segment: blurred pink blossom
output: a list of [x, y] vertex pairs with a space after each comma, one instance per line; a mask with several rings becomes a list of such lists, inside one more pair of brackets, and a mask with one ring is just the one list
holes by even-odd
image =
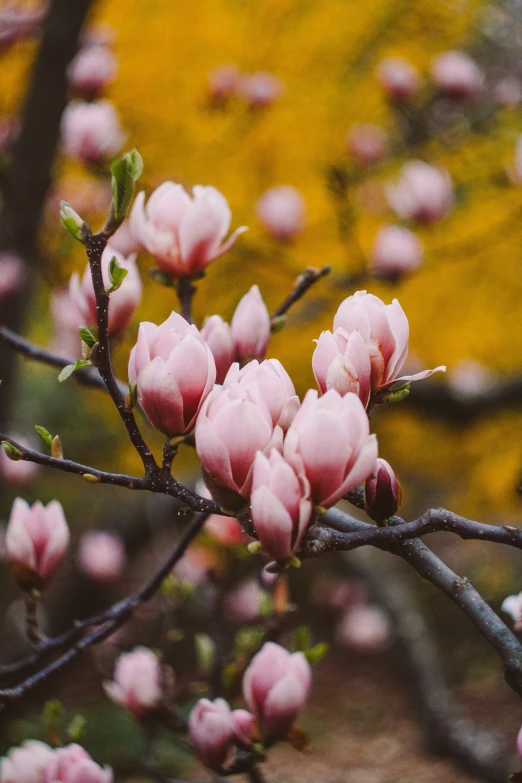
[[217, 698], [213, 702], [205, 698], [199, 700], [190, 713], [188, 724], [189, 736], [196, 755], [203, 764], [211, 769], [219, 769], [224, 763], [232, 750], [235, 738], [245, 745], [250, 745], [253, 727], [253, 716], [245, 710], [231, 710], [227, 702], [221, 698]]
[[341, 619], [337, 628], [336, 635], [337, 641], [343, 646], [361, 653], [378, 653], [385, 649], [392, 643], [392, 630], [390, 618], [383, 610], [376, 606], [367, 605], [350, 608]]
[[99, 96], [114, 78], [117, 72], [117, 59], [111, 50], [105, 46], [97, 44], [82, 47], [78, 52], [68, 67], [67, 73], [70, 87], [75, 94], [82, 99], [91, 100]]
[[[3, 449], [0, 449], [0, 475], [7, 485], [19, 486], [23, 486], [29, 483], [38, 475], [40, 468], [38, 464], [25, 460], [13, 460], [9, 458]], [[24, 439], [13, 434], [14, 439], [23, 446], [30, 446]]]
[[295, 187], [284, 185], [268, 189], [259, 199], [256, 204], [256, 212], [266, 231], [274, 238], [284, 242], [291, 242], [304, 230], [306, 206], [302, 195]]
[[76, 744], [71, 744], [57, 749], [46, 765], [43, 783], [113, 783], [113, 771], [109, 766], [102, 767], [96, 763], [82, 747]]
[[386, 93], [391, 99], [399, 101], [408, 101], [419, 92], [420, 84], [420, 77], [416, 68], [407, 60], [401, 57], [391, 57], [383, 59], [377, 69], [377, 76], [380, 83]]
[[25, 266], [23, 260], [19, 256], [9, 252], [0, 253], [0, 301], [7, 297], [13, 295], [23, 287], [25, 276]]
[[122, 573], [125, 566], [125, 549], [121, 538], [111, 533], [91, 531], [82, 535], [78, 546], [77, 559], [80, 570], [95, 581], [103, 583], [115, 581]]
[[10, 749], [6, 755], [0, 759], [0, 783], [44, 783], [44, 774], [47, 763], [54, 757], [55, 751], [45, 743], [35, 740], [26, 740], [22, 745]]
[[125, 139], [114, 105], [107, 101], [101, 101], [90, 103], [86, 103], [79, 101], [71, 101], [63, 113], [61, 125], [62, 148], [65, 155], [71, 158], [79, 160], [87, 164], [97, 164], [113, 157], [120, 151]]
[[139, 717], [158, 707], [163, 697], [163, 678], [159, 659], [152, 651], [145, 647], [136, 647], [133, 651], [121, 654], [116, 663], [114, 671], [113, 680], [104, 682], [105, 692], [111, 700], [123, 706], [135, 715]]
[[230, 621], [238, 625], [248, 624], [254, 622], [260, 618], [261, 614], [261, 606], [262, 600], [266, 593], [262, 588], [257, 579], [254, 578], [245, 580], [238, 585], [230, 592], [226, 596], [223, 603], [223, 607], [226, 618]]
[[224, 101], [236, 95], [238, 89], [240, 78], [238, 67], [235, 64], [231, 63], [218, 66], [211, 70], [208, 75], [208, 91], [211, 98], [220, 101]]
[[373, 268], [378, 275], [385, 278], [393, 278], [412, 271], [419, 267], [423, 259], [423, 247], [416, 235], [408, 229], [393, 225], [380, 227], [370, 252]]
[[378, 162], [387, 154], [389, 147], [389, 140], [388, 135], [384, 129], [378, 125], [370, 123], [360, 123], [352, 126], [348, 132], [347, 137], [347, 142], [348, 150], [357, 162], [362, 165], [370, 165]]
[[463, 51], [449, 51], [437, 56], [432, 63], [431, 75], [434, 83], [439, 92], [455, 99], [466, 100], [477, 99], [484, 87], [484, 75], [474, 60]]
[[446, 216], [453, 206], [454, 202], [453, 184], [449, 175], [445, 169], [433, 166], [419, 160], [413, 160], [408, 162], [402, 167], [399, 179], [396, 184], [388, 186], [387, 193], [389, 204], [400, 217], [423, 223], [429, 223], [434, 222]]
[[283, 92], [284, 88], [282, 81], [273, 74], [265, 71], [261, 71], [250, 75], [245, 75], [240, 78], [238, 90], [242, 96], [252, 108], [260, 108], [269, 106], [280, 97]]

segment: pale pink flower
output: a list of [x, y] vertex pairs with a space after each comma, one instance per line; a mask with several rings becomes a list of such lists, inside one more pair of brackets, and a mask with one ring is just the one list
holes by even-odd
[[46, 766], [44, 778], [44, 783], [113, 783], [113, 771], [109, 766], [102, 767], [96, 763], [82, 747], [76, 744], [71, 744], [56, 750]]
[[250, 745], [253, 727], [253, 716], [245, 710], [231, 710], [227, 702], [221, 698], [217, 698], [213, 702], [207, 699], [200, 699], [190, 713], [188, 724], [189, 736], [196, 755], [205, 766], [211, 769], [218, 769], [223, 765], [230, 753], [236, 740], [245, 745]]
[[514, 622], [514, 627], [516, 631], [522, 631], [522, 592], [518, 594], [509, 596], [505, 598], [501, 605], [501, 611], [502, 611], [510, 615]]
[[227, 594], [223, 602], [223, 609], [226, 617], [229, 621], [238, 625], [242, 625], [252, 623], [259, 619], [261, 615], [262, 600], [267, 594], [262, 588], [257, 579], [253, 578], [243, 581]]
[[20, 586], [42, 588], [49, 580], [66, 553], [68, 547], [70, 535], [61, 504], [54, 500], [44, 507], [38, 500], [31, 508], [22, 498], [16, 498], [13, 504], [6, 534], [6, 543], [9, 561], [15, 577]]
[[412, 271], [419, 267], [423, 259], [423, 247], [416, 235], [408, 229], [393, 225], [380, 227], [370, 252], [373, 268], [378, 275], [385, 278], [393, 278]]
[[125, 548], [120, 537], [110, 533], [102, 532], [87, 532], [80, 539], [77, 556], [78, 565], [82, 572], [95, 581], [103, 583], [115, 581], [121, 574], [125, 566]]
[[261, 360], [265, 357], [271, 330], [270, 316], [257, 285], [253, 285], [248, 292], [240, 301], [234, 313], [231, 323], [232, 336], [236, 357], [240, 361], [255, 359]]
[[250, 75], [246, 75], [241, 78], [238, 86], [239, 92], [252, 108], [260, 108], [269, 106], [279, 98], [284, 90], [284, 86], [281, 80], [271, 73], [261, 71]]
[[[13, 460], [9, 458], [3, 449], [0, 449], [0, 475], [7, 485], [19, 486], [23, 486], [29, 483], [38, 475], [40, 468], [38, 464], [25, 460]], [[23, 438], [12, 436], [23, 446], [30, 446]]]
[[368, 476], [373, 470], [377, 457], [377, 441], [375, 435], [370, 435], [368, 418], [364, 406], [355, 394], [349, 393], [343, 397], [332, 389], [320, 398], [315, 390], [308, 391], [299, 411], [287, 432], [284, 444], [284, 457], [294, 468], [298, 476], [304, 473], [311, 486], [311, 495], [314, 505], [325, 507], [332, 506]]
[[408, 101], [419, 91], [420, 85], [420, 78], [417, 69], [407, 60], [401, 57], [391, 57], [383, 59], [377, 69], [377, 76], [380, 83], [387, 95], [392, 99], [398, 101]]
[[145, 647], [136, 647], [133, 651], [121, 654], [116, 663], [114, 671], [113, 680], [104, 682], [104, 688], [107, 695], [111, 700], [123, 706], [133, 714], [139, 717], [157, 708], [163, 697], [163, 677], [159, 659], [151, 650]]
[[399, 483], [392, 468], [386, 460], [378, 457], [373, 471], [370, 476], [366, 479], [365, 486], [365, 506], [368, 516], [379, 523], [383, 522], [388, 519], [396, 513], [402, 501], [402, 491]]
[[84, 325], [84, 318], [75, 301], [70, 294], [69, 287], [54, 290], [51, 295], [50, 307], [54, 328], [54, 336], [50, 346], [51, 350], [63, 357], [76, 359], [81, 357], [81, 341], [79, 335], [79, 327]]
[[453, 185], [449, 174], [445, 169], [433, 166], [419, 160], [413, 160], [408, 162], [402, 167], [400, 177], [395, 185], [390, 185], [387, 189], [387, 195], [390, 206], [400, 217], [423, 223], [430, 223], [441, 219], [452, 209], [454, 201]]
[[352, 126], [348, 132], [347, 137], [347, 142], [348, 150], [359, 164], [364, 165], [370, 165], [379, 161], [388, 153], [389, 143], [388, 135], [383, 128], [378, 125], [370, 123], [360, 123]]
[[279, 425], [284, 431], [288, 429], [299, 407], [300, 403], [293, 384], [288, 374], [280, 362], [275, 359], [265, 360], [260, 363], [255, 359], [247, 363], [241, 370], [238, 363], [234, 363], [230, 368], [223, 382], [223, 388], [246, 388], [252, 384], [257, 384], [261, 397], [267, 405], [271, 415], [273, 427]]
[[311, 685], [311, 669], [304, 655], [300, 651], [292, 654], [278, 644], [268, 641], [253, 658], [246, 671], [243, 680], [243, 696], [249, 708], [254, 714], [258, 722], [261, 733], [269, 737], [284, 736], [289, 730], [306, 703]]
[[80, 160], [88, 164], [96, 164], [114, 156], [120, 151], [125, 139], [116, 111], [111, 103], [107, 101], [84, 103], [80, 101], [72, 101], [66, 108], [62, 116], [61, 129], [62, 145], [64, 154], [71, 158]]
[[252, 520], [257, 537], [265, 553], [278, 562], [291, 557], [299, 549], [311, 519], [312, 509], [309, 484], [303, 472], [296, 473], [291, 465], [286, 462], [279, 452], [273, 450], [268, 458], [258, 451], [254, 463], [251, 502]]
[[21, 289], [24, 283], [25, 275], [25, 266], [23, 260], [18, 256], [10, 252], [0, 253], [0, 301], [14, 294]]
[[124, 220], [116, 232], [112, 236], [110, 240], [111, 247], [126, 258], [132, 254], [140, 252], [143, 249], [141, 243], [136, 239], [132, 233], [129, 221], [128, 220]]
[[181, 185], [165, 181], [152, 194], [145, 205], [145, 192], [138, 193], [129, 217], [132, 234], [155, 259], [160, 269], [177, 278], [199, 274], [211, 261], [221, 256], [231, 248], [240, 234], [247, 230], [245, 226], [239, 228], [225, 240], [231, 225], [231, 211], [225, 198], [215, 187], [196, 185], [192, 191], [194, 196], [190, 197]]
[[[127, 274], [119, 288], [110, 294], [108, 326], [111, 335], [121, 334], [127, 330], [134, 313], [141, 301], [142, 291], [141, 279], [135, 263], [135, 254], [125, 258], [108, 244], [102, 254], [102, 271], [105, 287], [110, 286], [109, 273], [109, 266], [112, 258], [116, 257], [119, 265], [127, 270]], [[87, 265], [82, 280], [76, 272], [71, 276], [69, 289], [70, 297], [80, 312], [82, 316], [84, 326], [96, 326], [97, 320], [96, 299], [89, 265]]]
[[434, 83], [439, 92], [455, 99], [466, 100], [476, 99], [484, 89], [484, 75], [474, 60], [464, 52], [458, 51], [449, 51], [437, 56], [432, 63], [431, 75]]
[[214, 315], [206, 320], [201, 330], [201, 334], [213, 354], [216, 366], [216, 383], [221, 384], [223, 381], [235, 358], [235, 350], [230, 325], [223, 320], [220, 315]]
[[90, 45], [80, 49], [70, 64], [67, 70], [68, 81], [73, 92], [80, 97], [91, 100], [100, 94], [114, 78], [117, 72], [117, 59], [110, 49], [102, 45]]
[[6, 756], [0, 760], [0, 783], [44, 783], [44, 772], [47, 764], [54, 756], [55, 751], [44, 743], [36, 740], [26, 740], [21, 746], [10, 749]]
[[295, 187], [283, 185], [271, 188], [260, 197], [255, 206], [257, 214], [266, 231], [274, 238], [284, 242], [289, 242], [296, 238], [303, 230], [305, 223], [306, 206], [302, 195]]
[[338, 643], [345, 647], [352, 649], [360, 653], [377, 653], [387, 648], [391, 643], [392, 629], [389, 616], [383, 610], [376, 606], [366, 605], [348, 609], [337, 627], [336, 636]]
[[137, 383], [137, 395], [138, 401], [154, 427], [169, 436], [185, 434], [192, 430], [202, 405], [214, 386], [216, 374], [213, 356], [197, 328], [186, 321], [174, 311], [166, 321], [159, 326], [149, 322], [142, 322], [139, 327], [137, 343], [131, 351], [128, 369], [130, 383]]
[[471, 399], [477, 396], [484, 395], [490, 389], [494, 382], [494, 375], [490, 370], [480, 363], [473, 360], [463, 359], [453, 366], [448, 374], [448, 386], [455, 395], [463, 399]]
[[208, 91], [211, 98], [220, 101], [224, 101], [236, 95], [240, 79], [238, 67], [234, 64], [224, 64], [211, 70], [208, 75]]

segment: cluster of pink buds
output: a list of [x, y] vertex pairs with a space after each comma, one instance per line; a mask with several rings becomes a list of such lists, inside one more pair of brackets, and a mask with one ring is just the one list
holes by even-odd
[[34, 740], [28, 740], [19, 747], [12, 748], [0, 762], [0, 783], [113, 783], [113, 770], [107, 766], [101, 768], [82, 747], [76, 744], [71, 744], [54, 750], [44, 743]]
[[283, 84], [273, 73], [262, 71], [251, 74], [242, 74], [235, 64], [224, 64], [213, 69], [208, 76], [208, 89], [210, 97], [215, 101], [223, 103], [234, 97], [242, 98], [250, 108], [266, 108], [279, 98], [283, 91]]
[[264, 193], [256, 203], [256, 212], [264, 228], [269, 235], [282, 242], [291, 242], [302, 232], [305, 222], [306, 206], [302, 195], [296, 188], [286, 185], [271, 188]]
[[206, 767], [216, 770], [220, 769], [230, 756], [235, 744], [242, 746], [251, 746], [254, 719], [250, 713], [242, 709], [231, 710], [229, 705], [223, 698], [217, 698], [213, 702], [207, 699], [200, 699], [190, 714], [188, 727], [192, 746], [198, 758]]
[[101, 101], [89, 103], [78, 101], [72, 101], [66, 108], [62, 116], [61, 129], [62, 147], [65, 155], [88, 165], [97, 165], [113, 157], [120, 151], [125, 139], [125, 135], [122, 131], [116, 111], [111, 103], [107, 101]]
[[422, 223], [432, 223], [446, 216], [453, 206], [454, 198], [452, 182], [447, 170], [433, 166], [419, 160], [413, 160], [403, 165], [398, 183], [388, 187], [387, 192], [388, 201], [393, 210], [402, 218]]
[[112, 681], [104, 682], [104, 688], [106, 693], [112, 701], [123, 706], [134, 715], [139, 718], [159, 707], [163, 699], [164, 693], [162, 668], [158, 658], [150, 649], [143, 647], [136, 647], [133, 651], [121, 654], [117, 660]]

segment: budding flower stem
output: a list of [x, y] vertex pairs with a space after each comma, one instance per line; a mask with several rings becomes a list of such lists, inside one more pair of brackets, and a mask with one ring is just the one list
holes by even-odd
[[33, 592], [25, 597], [25, 620], [26, 636], [28, 640], [35, 649], [39, 647], [43, 638], [38, 622], [37, 616], [38, 600], [38, 594]]
[[294, 287], [290, 293], [276, 310], [271, 314], [271, 323], [273, 327], [278, 325], [280, 317], [285, 315], [292, 306], [307, 293], [311, 286], [330, 273], [331, 268], [328, 264], [320, 268], [308, 267], [296, 280]]
[[192, 311], [192, 301], [197, 289], [193, 284], [191, 277], [183, 277], [178, 281], [177, 292], [179, 301], [181, 306], [182, 316], [189, 324], [193, 324]]

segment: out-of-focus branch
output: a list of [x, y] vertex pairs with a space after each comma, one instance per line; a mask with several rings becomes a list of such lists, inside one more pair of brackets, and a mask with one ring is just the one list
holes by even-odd
[[285, 315], [291, 307], [305, 295], [312, 285], [322, 278], [330, 274], [331, 268], [328, 264], [320, 268], [309, 267], [298, 277], [292, 290], [279, 307], [275, 310], [271, 316], [272, 327], [276, 326], [278, 319]]
[[522, 407], [522, 377], [515, 377], [502, 383], [498, 383], [483, 391], [464, 396], [457, 393], [447, 385], [428, 381], [417, 384], [412, 384], [406, 404], [424, 414], [464, 426], [469, 426], [482, 416], [490, 416], [497, 411]]

